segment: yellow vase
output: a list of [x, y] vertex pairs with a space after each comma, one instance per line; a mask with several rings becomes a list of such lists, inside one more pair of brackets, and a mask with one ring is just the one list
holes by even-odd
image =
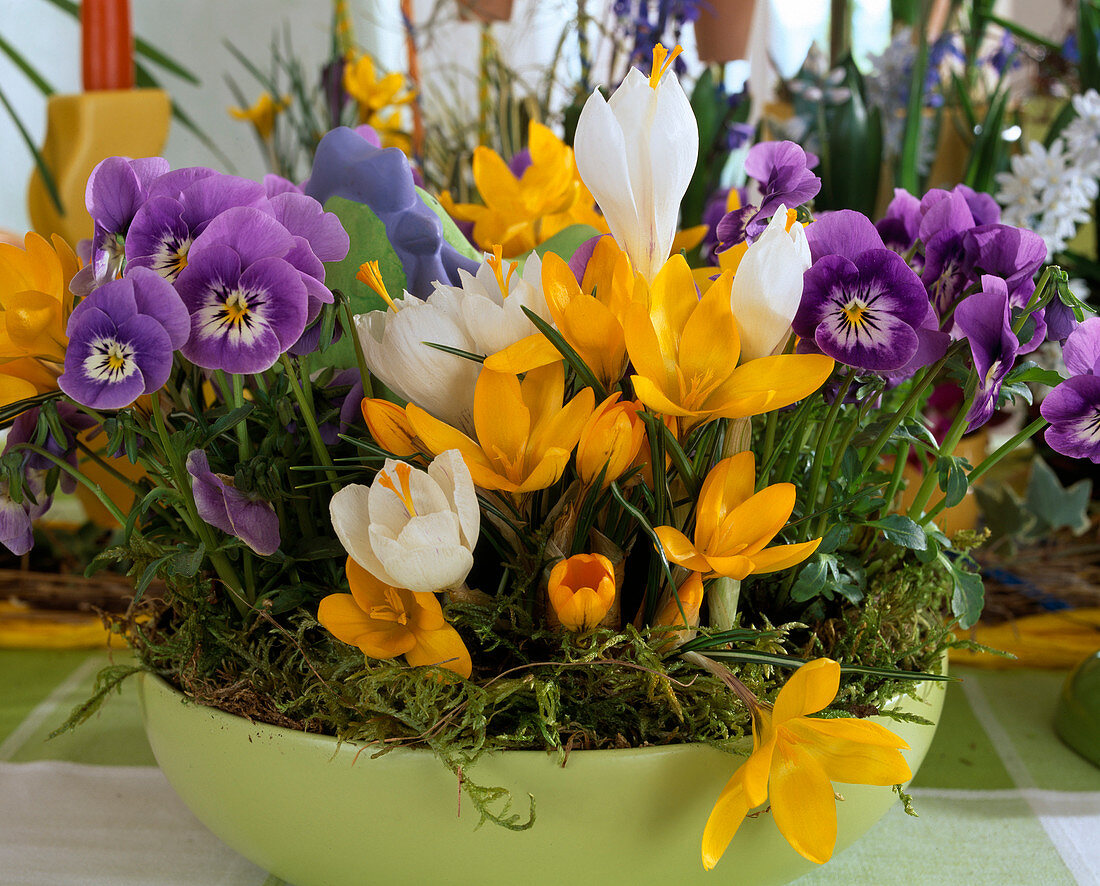
[[46, 238], [55, 232], [75, 247], [79, 240], [92, 237], [93, 223], [85, 208], [85, 187], [90, 173], [99, 162], [109, 156], [145, 157], [159, 154], [166, 140], [171, 116], [171, 103], [167, 93], [156, 89], [109, 90], [52, 96], [48, 101], [46, 134], [41, 153], [56, 182], [64, 211], [58, 211], [37, 168], [33, 172], [28, 189], [28, 208], [33, 229]]

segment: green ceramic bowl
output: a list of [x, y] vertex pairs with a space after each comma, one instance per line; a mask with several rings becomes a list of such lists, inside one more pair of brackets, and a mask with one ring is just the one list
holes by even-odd
[[[526, 816], [529, 794], [535, 798], [536, 820], [531, 829], [516, 833], [491, 824], [478, 828], [478, 815], [461, 795], [456, 777], [428, 751], [397, 749], [375, 759], [374, 749], [250, 721], [190, 702], [160, 679], [145, 674], [139, 687], [147, 732], [158, 762], [174, 789], [205, 825], [239, 853], [295, 886], [399, 886], [517, 884], [628, 883], [632, 886], [734, 883], [741, 885], [786, 883], [815, 867], [787, 845], [768, 813], [745, 821], [715, 872], [703, 872], [700, 855], [701, 834], [714, 801], [741, 760], [704, 745], [573, 752], [564, 768], [546, 752], [514, 751], [483, 756], [468, 776], [483, 785], [508, 787], [514, 798], [513, 810]], [[838, 852], [868, 830], [897, 799], [891, 788], [840, 785]], [[936, 727], [881, 720], [911, 745], [906, 757], [915, 772], [925, 755]], [[902, 698], [896, 706], [936, 722], [943, 706], [944, 683], [923, 684], [921, 700]]]
[[1069, 675], [1063, 687], [1055, 715], [1054, 723], [1057, 734], [1071, 748], [1094, 764], [1100, 767], [1100, 650], [1079, 664]]

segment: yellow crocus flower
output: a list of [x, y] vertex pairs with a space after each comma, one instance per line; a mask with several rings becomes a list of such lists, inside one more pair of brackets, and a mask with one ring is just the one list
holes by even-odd
[[580, 181], [572, 150], [548, 128], [536, 122], [529, 125], [528, 144], [531, 163], [518, 178], [501, 156], [486, 146], [476, 147], [473, 159], [473, 178], [484, 204], [456, 204], [446, 190], [439, 197], [446, 211], [457, 220], [474, 223], [473, 239], [483, 250], [490, 251], [494, 245], [502, 245], [504, 257], [513, 257], [528, 251], [569, 225], [584, 223], [606, 232], [607, 226], [595, 210], [592, 196]]
[[[605, 387], [613, 387], [621, 378], [628, 362], [622, 323], [634, 296], [634, 275], [628, 258], [609, 235], [598, 240], [580, 285], [566, 261], [551, 252], [544, 256], [542, 266], [542, 289], [551, 317], [562, 336]], [[484, 364], [491, 369], [519, 374], [534, 367], [560, 361], [561, 355], [548, 339], [536, 333], [489, 357]]]
[[445, 621], [440, 604], [433, 592], [415, 592], [390, 586], [374, 576], [349, 556], [346, 567], [351, 593], [327, 595], [319, 604], [317, 620], [340, 641], [357, 647], [369, 658], [388, 659], [403, 655], [412, 667], [434, 665], [451, 670], [467, 679], [473, 673], [471, 656], [458, 632]]
[[609, 559], [599, 554], [578, 554], [558, 562], [551, 570], [548, 581], [548, 596], [555, 615], [562, 626], [571, 631], [586, 631], [596, 627], [607, 614], [613, 604], [616, 593], [616, 586], [614, 568]]
[[899, 750], [909, 748], [903, 740], [879, 724], [854, 718], [814, 719], [807, 716], [825, 708], [835, 697], [839, 687], [840, 666], [834, 661], [825, 658], [812, 661], [799, 668], [782, 688], [773, 706], [747, 699], [752, 712], [753, 752], [723, 788], [705, 827], [702, 843], [702, 858], [705, 869], [714, 868], [750, 810], [769, 802], [778, 828], [790, 845], [807, 859], [819, 864], [829, 861], [836, 843], [837, 823], [833, 782], [887, 786], [903, 783], [911, 777], [911, 769]]
[[[378, 134], [384, 147], [397, 147], [408, 154], [411, 144], [402, 125], [400, 107], [414, 101], [417, 92], [410, 88], [406, 89], [406, 77], [398, 71], [381, 76], [371, 55], [364, 54], [357, 57], [350, 55], [344, 66], [344, 89], [358, 104], [360, 123], [370, 125]], [[387, 109], [392, 109], [389, 114], [382, 113]]]
[[682, 256], [676, 255], [667, 261], [648, 287], [643, 277], [635, 278], [638, 289], [624, 325], [627, 350], [637, 374], [631, 377], [637, 397], [649, 408], [662, 415], [680, 417], [683, 430], [716, 417], [737, 418], [761, 414], [790, 405], [818, 389], [830, 375], [834, 361], [821, 355], [778, 355], [752, 360], [737, 366], [741, 351], [739, 330], [731, 307], [732, 274], [723, 273], [699, 299], [692, 273]]
[[811, 555], [820, 543], [820, 538], [799, 544], [766, 546], [789, 520], [795, 503], [795, 486], [789, 483], [774, 484], [755, 493], [755, 460], [752, 451], [744, 451], [721, 461], [709, 472], [702, 485], [695, 513], [694, 542], [689, 541], [683, 533], [671, 526], [656, 526], [655, 530], [668, 560], [709, 578], [719, 576], [740, 580], [750, 575], [779, 571], [801, 562]]
[[230, 107], [229, 112], [233, 118], [251, 123], [259, 136], [265, 142], [269, 141], [273, 135], [276, 116], [288, 107], [291, 101], [290, 96], [284, 96], [277, 101], [269, 92], [263, 92], [250, 108]]
[[69, 290], [70, 281], [81, 264], [69, 245], [55, 234], [52, 238], [52, 245], [37, 233], [27, 233], [23, 248], [5, 243], [0, 244], [0, 406], [55, 389], [63, 364], [68, 341], [66, 325], [73, 306], [73, 296]]
[[435, 454], [455, 448], [460, 452], [476, 486], [517, 495], [549, 487], [561, 477], [586, 421], [594, 409], [594, 392], [586, 387], [564, 406], [564, 370], [562, 362], [530, 370], [521, 383], [516, 375], [482, 369], [475, 390], [473, 419], [477, 442], [411, 403], [406, 408], [410, 423], [417, 437]]

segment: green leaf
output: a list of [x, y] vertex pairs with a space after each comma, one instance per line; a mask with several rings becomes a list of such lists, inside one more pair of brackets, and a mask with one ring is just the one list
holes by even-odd
[[963, 569], [957, 562], [951, 562], [942, 552], [939, 559], [950, 571], [954, 584], [954, 590], [952, 598], [952, 613], [958, 620], [961, 628], [968, 629], [976, 623], [984, 606], [984, 587], [980, 575]]
[[135, 37], [134, 44], [135, 52], [147, 59], [155, 65], [193, 85], [202, 84], [198, 77], [180, 63], [176, 61], [140, 37]]
[[1056, 371], [1043, 368], [1032, 362], [1028, 361], [1021, 364], [1008, 373], [1005, 379], [1005, 384], [1018, 383], [1037, 383], [1053, 387], [1059, 385], [1063, 380], [1061, 374]]
[[994, 14], [987, 14], [988, 20], [1005, 29], [1023, 41], [1043, 48], [1050, 52], [1061, 53], [1062, 45], [1049, 40], [1041, 35], [1024, 27], [1013, 21]]
[[830, 561], [835, 569], [835, 558], [832, 554], [816, 555], [802, 568], [790, 592], [791, 599], [797, 602], [805, 602], [823, 594], [830, 569]]
[[1055, 473], [1042, 458], [1036, 457], [1033, 461], [1027, 489], [1026, 506], [1042, 523], [1047, 534], [1065, 526], [1078, 536], [1088, 530], [1091, 524], [1088, 515], [1088, 510], [1093, 482], [1088, 479], [1081, 480], [1068, 488], [1063, 487]]
[[970, 463], [960, 457], [944, 456], [937, 459], [935, 465], [938, 476], [938, 485], [945, 494], [945, 507], [953, 507], [959, 504], [964, 499], [969, 485], [967, 473], [971, 468]]
[[915, 194], [921, 192], [918, 165], [918, 155], [920, 144], [920, 134], [923, 112], [924, 87], [928, 64], [929, 50], [927, 28], [927, 19], [923, 19], [919, 27], [919, 43], [910, 78], [908, 102], [901, 155], [896, 178], [898, 185]]
[[851, 527], [846, 523], [835, 523], [827, 530], [820, 543], [816, 552], [821, 554], [834, 552], [848, 541], [851, 535]]
[[925, 530], [919, 525], [908, 517], [898, 514], [892, 514], [867, 524], [882, 530], [885, 538], [898, 546], [917, 551], [925, 550], [929, 544]]
[[480, 262], [483, 256], [469, 241], [443, 207], [441, 203], [432, 195], [420, 187], [416, 187], [416, 192], [428, 207], [441, 221], [445, 241], [469, 259]]
[[[407, 284], [407, 279], [400, 259], [390, 243], [383, 223], [368, 206], [335, 196], [325, 202], [325, 210], [335, 213], [348, 233], [353, 246], [342, 261], [325, 263], [326, 283], [329, 289], [338, 289], [347, 296], [353, 315], [389, 308], [384, 300], [356, 277], [361, 264], [369, 260], [378, 261], [381, 275], [391, 297], [400, 299]], [[348, 335], [324, 351], [322, 358], [324, 365], [340, 368], [349, 368], [358, 366], [353, 344]]]
[[48, 97], [56, 92], [53, 87], [28, 61], [9, 43], [0, 34], [0, 52], [7, 56], [14, 65], [21, 70], [24, 74], [43, 95]]
[[[791, 656], [753, 651], [727, 650], [714, 649], [706, 652], [707, 657], [718, 659], [727, 659], [781, 667], [797, 668], [807, 663], [807, 660]], [[896, 669], [869, 667], [853, 665], [841, 665], [840, 669], [842, 673], [859, 674], [897, 679], [920, 681], [951, 682], [957, 681], [958, 677], [924, 672], [904, 671]]]
[[558, 232], [535, 248], [534, 252], [541, 258], [551, 252], [568, 261], [582, 244], [595, 237], [599, 236], [600, 232], [591, 226], [580, 224], [575, 224], [567, 227]]
[[486, 355], [477, 354], [457, 348], [438, 343], [424, 341], [422, 344], [437, 350], [480, 364], [485, 363]]
[[1077, 9], [1077, 45], [1080, 58], [1078, 70], [1081, 92], [1091, 89], [1100, 90], [1100, 50], [1097, 33], [1100, 28], [1100, 13], [1094, 0], [1078, 0]]
[[5, 108], [15, 125], [23, 141], [31, 153], [36, 167], [53, 204], [59, 213], [64, 214], [64, 207], [54, 178], [45, 160], [34, 141], [13, 108], [1, 86], [0, 88], [0, 102]]
[[202, 448], [222, 434], [232, 429], [249, 415], [257, 406], [253, 403], [246, 403], [234, 409], [220, 418], [210, 427]]

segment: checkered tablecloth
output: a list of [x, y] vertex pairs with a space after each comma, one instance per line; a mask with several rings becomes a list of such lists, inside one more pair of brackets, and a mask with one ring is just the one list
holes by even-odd
[[[0, 885], [11, 886], [277, 886], [280, 882], [221, 844], [182, 805], [156, 767], [142, 729], [134, 686], [110, 701], [107, 710], [72, 734], [45, 741], [73, 704], [87, 696], [95, 673], [107, 661], [104, 653], [0, 651]], [[911, 789], [920, 818], [907, 817], [897, 806], [869, 833], [818, 871], [799, 880], [799, 886], [931, 886], [935, 884], [1100, 884], [1100, 771], [1063, 746], [1051, 730], [1051, 718], [1064, 673], [1045, 671], [993, 672], [959, 668], [962, 682], [949, 687], [944, 715], [932, 748]]]

